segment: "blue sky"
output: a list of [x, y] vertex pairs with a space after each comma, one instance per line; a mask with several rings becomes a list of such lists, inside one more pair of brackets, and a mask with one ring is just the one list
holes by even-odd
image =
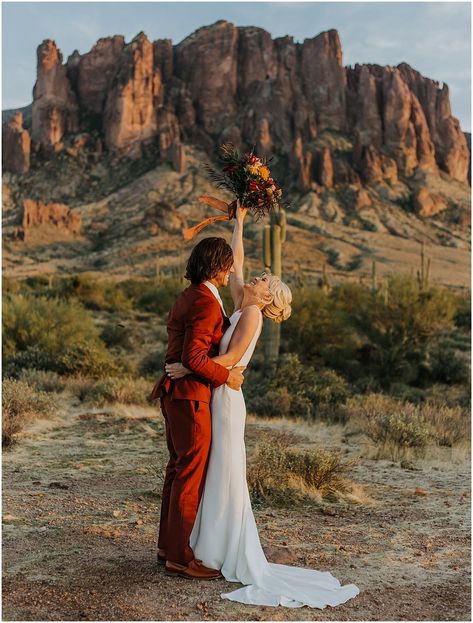
[[345, 65], [368, 62], [391, 66], [405, 61], [427, 77], [449, 84], [453, 114], [459, 118], [462, 129], [470, 132], [471, 84], [471, 7], [469, 2], [133, 2], [2, 2], [3, 54], [2, 109], [23, 106], [31, 102], [36, 68], [36, 47], [45, 38], [55, 39], [65, 58], [76, 48], [82, 53], [88, 51], [99, 37], [122, 33], [128, 41], [142, 30], [152, 39], [171, 38], [175, 44], [200, 27], [224, 18], [238, 26], [256, 25], [267, 30], [275, 37], [289, 34], [301, 42], [333, 27], [340, 32]]

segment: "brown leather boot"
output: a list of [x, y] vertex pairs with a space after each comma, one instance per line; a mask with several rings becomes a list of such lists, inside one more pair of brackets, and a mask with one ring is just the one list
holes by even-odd
[[204, 566], [201, 560], [194, 559], [187, 565], [183, 565], [169, 561], [166, 562], [166, 574], [168, 575], [186, 577], [184, 578], [193, 579], [206, 580], [215, 579], [223, 577], [219, 570], [209, 568]]
[[167, 564], [166, 563], [166, 555], [164, 550], [160, 549], [159, 549], [157, 553], [157, 560], [158, 564], [163, 565]]

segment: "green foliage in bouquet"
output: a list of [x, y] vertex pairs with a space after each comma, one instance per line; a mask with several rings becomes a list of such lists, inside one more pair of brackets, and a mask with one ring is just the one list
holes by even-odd
[[227, 189], [239, 199], [241, 204], [249, 208], [253, 215], [258, 219], [270, 213], [277, 204], [282, 195], [282, 191], [279, 185], [271, 176], [268, 165], [271, 159], [259, 158], [254, 154], [253, 149], [250, 154], [241, 155], [232, 143], [226, 143], [220, 146], [219, 160], [223, 167], [221, 171], [206, 163], [205, 167], [210, 177], [217, 187]]

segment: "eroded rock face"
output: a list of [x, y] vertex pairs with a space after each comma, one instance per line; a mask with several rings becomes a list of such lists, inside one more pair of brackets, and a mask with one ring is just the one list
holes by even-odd
[[238, 29], [231, 23], [222, 20], [211, 26], [200, 28], [175, 47], [175, 73], [187, 86], [196, 110], [196, 121], [202, 129], [212, 135], [219, 134], [234, 121], [237, 111], [236, 98], [238, 78]]
[[347, 130], [346, 99], [346, 75], [343, 63], [342, 47], [337, 30], [330, 30], [321, 33], [312, 39], [306, 39], [302, 45], [300, 68], [304, 92], [309, 103], [315, 108], [317, 117], [317, 126], [319, 131], [328, 128], [343, 131]]
[[28, 241], [32, 228], [43, 225], [52, 225], [63, 233], [73, 235], [77, 235], [81, 233], [82, 223], [80, 215], [74, 212], [67, 205], [55, 203], [47, 204], [40, 201], [25, 199], [20, 212], [20, 220], [21, 224], [18, 230], [18, 238]]
[[[142, 142], [154, 141], [160, 150], [162, 160], [182, 172], [185, 168], [183, 143], [194, 144], [213, 155], [219, 143], [231, 141], [240, 149], [255, 147], [260, 156], [270, 156], [289, 164], [280, 174], [283, 185], [294, 179], [289, 177], [295, 172], [298, 188], [306, 190], [316, 183], [326, 188], [348, 183], [397, 182], [399, 176], [410, 177], [419, 169], [437, 173], [441, 169], [462, 183], [469, 180], [469, 151], [465, 137], [451, 111], [448, 87], [422, 76], [404, 62], [396, 67], [367, 64], [344, 68], [341, 42], [337, 30], [329, 30], [299, 44], [288, 36], [273, 39], [264, 29], [253, 27], [237, 27], [224, 19], [196, 31], [176, 46], [168, 38], [150, 42], [143, 32], [126, 46], [122, 35], [100, 39], [88, 54], [73, 53], [65, 66], [54, 42], [47, 40], [38, 48], [38, 76], [33, 107], [33, 140], [53, 151], [60, 151], [64, 133], [87, 131], [86, 121], [95, 116], [94, 128], [102, 129], [107, 150], [140, 156]], [[343, 133], [354, 146], [350, 157], [339, 158], [330, 141], [317, 140], [335, 131]], [[78, 104], [84, 128], [78, 128]]]
[[160, 73], [154, 71], [153, 54], [153, 46], [144, 33], [140, 33], [131, 43], [124, 47], [119, 58], [119, 66], [107, 95], [104, 116], [104, 125], [105, 141], [108, 149], [113, 151], [138, 146], [142, 142], [148, 140], [157, 134], [157, 112], [154, 105], [154, 100], [158, 95], [162, 85]]
[[86, 110], [99, 115], [103, 113], [105, 103], [112, 81], [119, 66], [122, 53], [125, 44], [123, 35], [99, 39], [91, 51], [81, 57], [78, 65], [77, 88], [80, 103]]
[[78, 109], [77, 100], [67, 76], [66, 66], [62, 64], [63, 58], [54, 41], [46, 40], [37, 48], [37, 78], [33, 92], [32, 119], [32, 141], [37, 141], [44, 150], [49, 151], [55, 144], [59, 143], [65, 133], [74, 133], [79, 130]]
[[446, 209], [447, 205], [443, 199], [435, 195], [430, 193], [426, 187], [421, 187], [415, 192], [413, 199], [413, 205], [416, 215], [423, 217], [431, 217]]
[[456, 118], [452, 116], [451, 111], [448, 85], [443, 84], [441, 88], [438, 82], [425, 77], [405, 63], [401, 63], [398, 67], [401, 74], [411, 90], [417, 97], [425, 115], [429, 130], [435, 149], [435, 156], [437, 164], [454, 178], [464, 182], [468, 177], [468, 167], [469, 151], [465, 137]]
[[29, 133], [23, 127], [23, 116], [21, 112], [17, 112], [9, 121], [3, 124], [2, 129], [2, 161], [4, 169], [19, 174], [25, 173], [29, 170], [30, 164], [30, 149], [31, 141]]

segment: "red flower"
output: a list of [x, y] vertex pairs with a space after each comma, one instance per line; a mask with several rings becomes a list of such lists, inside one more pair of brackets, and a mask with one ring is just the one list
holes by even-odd
[[249, 182], [249, 185], [251, 190], [258, 190], [259, 186], [257, 182], [253, 180]]
[[248, 161], [250, 165], [256, 164], [257, 158], [256, 156], [252, 154], [249, 158]]

